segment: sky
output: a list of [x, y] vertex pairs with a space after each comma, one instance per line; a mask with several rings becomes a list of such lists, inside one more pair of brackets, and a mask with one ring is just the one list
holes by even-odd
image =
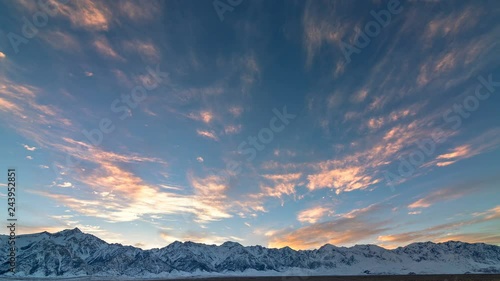
[[219, 245], [226, 241], [277, 248], [314, 249], [328, 243], [339, 246], [373, 243], [389, 249], [421, 241], [442, 242], [452, 240], [500, 244], [500, 173], [500, 96], [500, 6], [497, 1], [251, 1], [247, 0], [159, 1], [1, 1], [0, 6], [0, 189], [0, 219], [7, 220], [7, 169], [16, 168], [16, 213], [18, 234], [77, 228], [108, 241], [147, 249], [165, 246], [177, 240]]

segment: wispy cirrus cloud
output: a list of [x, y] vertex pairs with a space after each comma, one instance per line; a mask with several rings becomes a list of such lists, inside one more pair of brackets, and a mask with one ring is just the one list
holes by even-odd
[[151, 1], [152, 2], [141, 3], [134, 1], [129, 0], [125, 1], [121, 1], [117, 3], [118, 11], [129, 20], [133, 21], [137, 24], [145, 24], [150, 22], [158, 18], [161, 14], [160, 12], [162, 8], [161, 2]]
[[194, 120], [201, 121], [204, 123], [208, 124], [212, 121], [214, 117], [214, 113], [210, 111], [206, 110], [202, 110], [204, 111], [196, 112], [189, 113], [187, 117], [192, 119]]
[[415, 201], [408, 205], [408, 209], [428, 208], [434, 205], [442, 202], [447, 201], [455, 200], [470, 194], [487, 191], [492, 191], [494, 184], [500, 181], [500, 177], [494, 175], [494, 177], [479, 179], [465, 182], [453, 185], [454, 186], [440, 188]]
[[267, 180], [266, 183], [261, 183], [261, 189], [262, 193], [261, 196], [267, 196], [280, 198], [285, 195], [291, 195], [295, 194], [295, 189], [302, 175], [301, 173], [288, 173], [286, 174], [266, 174], [261, 177]]
[[156, 63], [161, 60], [161, 53], [158, 47], [151, 41], [133, 40], [135, 41], [125, 41], [123, 44], [123, 48], [130, 53], [134, 52], [140, 56], [145, 62], [150, 63]]
[[236, 125], [228, 125], [224, 127], [224, 133], [227, 134], [235, 134], [239, 133], [242, 129], [242, 125], [240, 124]]
[[[119, 162], [158, 161], [154, 159], [135, 156], [129, 156], [106, 152], [96, 148], [91, 148], [85, 153], [71, 151], [69, 147], [65, 152], [98, 166], [96, 169], [83, 171], [73, 176], [74, 179], [95, 191], [87, 194], [78, 199], [68, 195], [36, 191], [32, 192], [55, 200], [83, 215], [102, 219], [112, 222], [134, 221], [140, 219], [144, 216], [154, 214], [176, 215], [184, 213], [194, 215], [200, 223], [230, 217], [224, 210], [224, 204], [216, 204], [215, 198], [207, 199], [208, 194], [214, 195], [216, 191], [220, 199], [222, 185], [213, 184], [212, 178], [193, 182], [197, 192], [190, 195], [183, 195], [172, 192], [162, 187], [147, 183], [141, 178], [120, 166]], [[160, 209], [156, 206], [165, 206]], [[63, 186], [69, 186], [66, 182]]]
[[311, 223], [315, 223], [320, 220], [320, 219], [326, 215], [334, 213], [330, 209], [322, 206], [317, 206], [319, 207], [315, 207], [308, 209], [304, 210], [298, 213], [297, 218], [297, 220], [304, 223], [304, 222]]
[[464, 141], [463, 144], [457, 146], [449, 149], [448, 152], [437, 155], [434, 159], [426, 164], [426, 166], [430, 166], [435, 165], [439, 167], [449, 166], [459, 161], [467, 159], [475, 156], [492, 150], [500, 146], [500, 129], [495, 128], [482, 132], [482, 133], [469, 139]]
[[[496, 221], [500, 219], [500, 207], [498, 206], [487, 210], [487, 211], [472, 218], [457, 221], [443, 224], [439, 224], [425, 229], [389, 235], [382, 235], [377, 238], [381, 243], [404, 243], [406, 244], [417, 241], [434, 241], [436, 242], [452, 240], [453, 235], [448, 233], [459, 230], [463, 227], [479, 224], [492, 221]], [[469, 242], [486, 242], [478, 240], [481, 235], [481, 233], [474, 237], [470, 235], [462, 236], [462, 238], [467, 238], [472, 240], [465, 239], [460, 241]], [[489, 241], [495, 244], [500, 243], [499, 237], [490, 237]]]
[[73, 2], [69, 2], [63, 5], [58, 3], [59, 10], [63, 16], [69, 19], [71, 23], [75, 28], [79, 28], [91, 31], [105, 31], [109, 29], [112, 21], [112, 12], [107, 5], [103, 2], [96, 2], [88, 0], [82, 0], [84, 1]]
[[243, 107], [239, 106], [232, 106], [229, 108], [229, 112], [235, 117], [239, 117], [242, 114], [244, 110]]
[[380, 204], [374, 204], [365, 208], [357, 209], [345, 214], [339, 214], [334, 219], [324, 222], [318, 223], [314, 223], [310, 225], [296, 229], [285, 229], [271, 232], [266, 235], [269, 238], [268, 247], [281, 247], [288, 246], [295, 249], [308, 249], [317, 248], [327, 243], [338, 245], [348, 245], [357, 241], [370, 238], [389, 229], [383, 222], [374, 219], [377, 215], [377, 213], [385, 209], [384, 205]]
[[219, 140], [215, 132], [210, 130], [201, 130], [199, 129], [196, 131], [199, 136], [201, 136], [217, 141]]
[[64, 32], [59, 30], [49, 30], [44, 32], [39, 36], [54, 49], [59, 50], [66, 52], [73, 53], [79, 53], [83, 50], [79, 39], [72, 34], [68, 32]]
[[103, 36], [99, 36], [101, 37], [97, 37], [93, 43], [94, 47], [95, 47], [96, 51], [105, 57], [113, 59], [121, 60], [121, 61], [125, 60], [123, 57], [118, 54], [110, 44], [107, 38]]

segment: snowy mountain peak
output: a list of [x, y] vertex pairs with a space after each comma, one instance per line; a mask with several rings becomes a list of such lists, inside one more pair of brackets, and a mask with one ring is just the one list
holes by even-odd
[[[500, 273], [500, 247], [481, 243], [473, 244], [456, 241], [441, 243], [424, 242], [412, 244], [392, 250], [388, 250], [375, 245], [358, 245], [348, 248], [327, 244], [316, 250], [305, 250], [297, 251], [287, 247], [279, 249], [270, 249], [260, 246], [243, 246], [236, 242], [226, 242], [219, 246], [176, 241], [160, 249], [143, 250], [135, 247], [118, 244], [110, 244], [90, 234], [85, 234], [76, 228], [52, 234], [46, 232], [18, 236], [16, 243], [18, 250], [17, 276], [76, 276], [83, 275], [165, 277], [175, 274], [191, 275], [230, 274], [244, 274], [244, 272], [262, 272], [257, 275], [282, 275], [288, 272], [308, 272], [314, 275], [404, 274], [412, 272], [419, 274], [462, 274], [466, 272], [477, 273]], [[7, 247], [8, 237], [0, 234], [0, 275], [8, 274]]]
[[243, 247], [242, 245], [236, 242], [228, 241], [225, 242], [220, 246], [225, 247], [231, 248], [236, 247]]
[[76, 227], [72, 229], [67, 229], [60, 232], [58, 233], [65, 235], [70, 235], [83, 234], [83, 232], [78, 228]]

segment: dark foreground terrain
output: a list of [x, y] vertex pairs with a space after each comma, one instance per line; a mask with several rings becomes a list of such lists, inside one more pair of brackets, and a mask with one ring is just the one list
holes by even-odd
[[[188, 279], [175, 279], [181, 281], [191, 281], [195, 280], [212, 281], [500, 281], [500, 274], [491, 275], [479, 274], [480, 275], [473, 274], [467, 275], [416, 275], [394, 276], [395, 275], [387, 276], [313, 276], [310, 277], [306, 276], [287, 276], [265, 277], [235, 277]], [[168, 279], [164, 281], [171, 281], [172, 279]], [[154, 280], [158, 281], [158, 279]]]

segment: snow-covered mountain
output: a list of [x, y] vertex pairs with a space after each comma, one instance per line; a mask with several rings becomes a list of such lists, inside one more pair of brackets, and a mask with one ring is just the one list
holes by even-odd
[[[327, 244], [316, 250], [304, 250], [296, 251], [290, 248], [272, 249], [259, 246], [246, 247], [234, 242], [226, 242], [220, 246], [200, 244], [191, 242], [175, 242], [161, 249], [144, 250], [130, 246], [125, 246], [118, 244], [109, 244], [93, 235], [82, 233], [78, 228], [51, 234], [47, 232], [17, 236], [16, 243], [18, 248], [17, 259], [17, 276], [77, 276], [82, 275], [105, 276], [127, 276], [162, 277], [185, 275], [305, 275], [348, 275], [371, 274], [408, 274], [412, 272], [417, 274], [440, 273], [459, 274], [469, 272], [474, 273], [500, 273], [500, 247], [481, 243], [472, 244], [452, 241], [444, 243], [416, 243], [390, 250], [373, 245], [358, 245], [348, 248], [335, 246]], [[0, 235], [0, 275], [9, 275], [7, 235]]]

